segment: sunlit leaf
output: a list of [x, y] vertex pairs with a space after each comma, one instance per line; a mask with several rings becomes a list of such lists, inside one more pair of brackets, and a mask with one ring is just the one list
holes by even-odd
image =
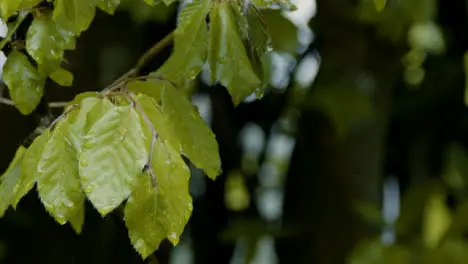
[[[85, 196], [81, 189], [78, 171], [78, 166], [77, 153], [72, 144], [69, 142], [67, 137], [70, 124], [66, 118], [58, 122], [51, 134], [50, 138], [45, 146], [40, 159], [37, 165], [37, 187], [41, 201], [46, 209], [54, 218], [58, 223], [62, 225], [71, 220], [80, 208], [84, 206]], [[82, 222], [76, 224], [81, 226]]]
[[3, 69], [3, 79], [7, 85], [10, 95], [18, 110], [25, 115], [30, 114], [36, 107], [42, 98], [44, 90], [45, 79], [29, 61], [25, 55], [17, 51], [13, 51], [8, 57]]
[[169, 79], [176, 81], [185, 78], [193, 78], [198, 75], [206, 61], [208, 40], [208, 32], [206, 22], [206, 17], [211, 7], [211, 0], [200, 0], [198, 1], [193, 1], [185, 6], [179, 14], [179, 24], [174, 34], [174, 50], [171, 56], [162, 67], [158, 70], [156, 74], [160, 74]]
[[96, 1], [94, 0], [55, 0], [55, 7], [53, 13], [53, 20], [62, 28], [73, 32], [78, 35], [89, 27], [95, 15]]
[[425, 214], [423, 219], [422, 232], [422, 238], [426, 246], [430, 248], [435, 248], [439, 243], [441, 239], [449, 228], [451, 224], [452, 220], [451, 214], [445, 203], [445, 193], [441, 191], [437, 191], [432, 193], [431, 193], [425, 207]]
[[13, 204], [15, 195], [20, 177], [21, 166], [21, 162], [27, 149], [22, 146], [20, 146], [17, 150], [14, 157], [6, 171], [0, 178], [0, 217], [2, 217], [9, 206]]
[[131, 106], [116, 106], [111, 109], [91, 127], [85, 139], [79, 158], [79, 168], [82, 184], [87, 196], [96, 209], [104, 216], [121, 204], [130, 194], [135, 186], [139, 176], [147, 161], [148, 157], [148, 152], [145, 147], [144, 138], [139, 116]]
[[192, 212], [192, 200], [189, 194], [189, 179], [190, 173], [183, 160], [175, 150], [158, 140], [155, 145], [153, 159], [151, 164], [158, 184], [155, 187], [151, 177], [146, 173], [140, 176], [140, 181], [137, 187], [129, 199], [125, 208], [125, 220], [129, 233], [130, 238], [135, 248], [141, 255], [144, 259], [157, 249], [160, 243], [166, 238], [176, 245]]
[[181, 91], [170, 85], [165, 85], [162, 94], [162, 110], [172, 128], [172, 132], [180, 141], [180, 151], [197, 167], [204, 170], [208, 177], [215, 179], [221, 171], [221, 164], [217, 142], [213, 133], [201, 117], [196, 108], [192, 105], [188, 99]]
[[61, 28], [53, 21], [51, 15], [46, 15], [35, 18], [28, 29], [26, 37], [26, 51], [36, 60], [39, 65], [39, 69], [43, 74], [48, 75], [58, 69], [63, 58], [65, 49], [71, 49], [75, 47], [75, 37], [73, 36], [73, 32], [68, 31]]
[[237, 105], [241, 102], [248, 96], [254, 92], [259, 92], [260, 88], [261, 82], [254, 72], [247, 55], [246, 50], [239, 34], [239, 28], [235, 20], [232, 8], [229, 2], [222, 2], [216, 4], [213, 8], [210, 14], [211, 25], [210, 34], [210, 47], [208, 57], [211, 75], [211, 81], [218, 80], [221, 84], [227, 88], [232, 98], [235, 105]]
[[36, 182], [37, 168], [38, 163], [42, 155], [45, 146], [49, 139], [49, 132], [50, 131], [46, 130], [34, 140], [25, 153], [21, 164], [20, 179], [19, 178], [18, 188], [13, 203], [13, 207], [16, 208], [19, 202], [33, 187]]
[[234, 211], [242, 211], [247, 209], [250, 204], [250, 196], [242, 174], [238, 171], [231, 171], [227, 176], [225, 187], [225, 203], [227, 208]]
[[102, 10], [110, 14], [114, 14], [115, 10], [116, 10], [120, 3], [120, 0], [97, 0], [97, 6]]
[[0, 8], [3, 20], [5, 21], [16, 12], [23, 9], [28, 9], [33, 7], [37, 4], [41, 2], [41, 0], [0, 0]]
[[73, 83], [73, 74], [70, 72], [62, 68], [57, 68], [52, 74], [51, 72], [50, 78], [56, 82], [58, 84], [62, 86], [71, 86]]

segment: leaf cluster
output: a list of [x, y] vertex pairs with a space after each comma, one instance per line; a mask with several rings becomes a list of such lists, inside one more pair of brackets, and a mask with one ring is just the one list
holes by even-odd
[[[285, 48], [278, 37], [273, 37], [265, 21], [272, 20], [281, 10], [268, 10], [275, 5], [291, 8], [289, 1], [192, 0], [185, 4], [178, 17], [178, 24], [173, 34], [174, 50], [162, 67], [147, 76], [138, 76], [140, 68], [154, 55], [149, 50], [129, 73], [101, 92], [88, 92], [77, 95], [64, 111], [28, 148], [20, 145], [8, 169], [0, 178], [0, 217], [10, 206], [16, 209], [20, 201], [32, 188], [36, 187], [41, 201], [48, 213], [61, 225], [69, 223], [78, 234], [82, 231], [85, 217], [84, 205], [86, 198], [103, 217], [123, 205], [125, 221], [133, 247], [146, 259], [166, 238], [176, 245], [192, 212], [192, 202], [188, 185], [190, 172], [182, 156], [186, 157], [195, 166], [203, 170], [209, 178], [214, 179], [222, 172], [217, 142], [213, 133], [180, 88], [189, 80], [195, 79], [207, 64], [212, 84], [218, 83], [227, 88], [235, 106], [254, 93], [260, 96], [268, 79], [266, 59], [272, 48], [291, 49], [291, 45]], [[10, 47], [6, 62], [3, 68], [3, 77], [14, 105], [24, 115], [32, 113], [43, 96], [47, 77], [63, 86], [73, 86], [73, 74], [62, 67], [65, 61], [65, 52], [75, 49], [77, 37], [91, 25], [97, 8], [113, 15], [121, 0], [0, 0], [1, 18], [9, 22], [7, 35], [0, 43], [0, 49]], [[19, 26], [23, 24], [28, 16], [33, 17], [24, 39], [24, 45], [15, 45], [19, 40], [12, 38]], [[144, 0], [150, 9], [154, 4], [153, 0]], [[164, 0], [165, 5], [172, 5], [176, 0]]]

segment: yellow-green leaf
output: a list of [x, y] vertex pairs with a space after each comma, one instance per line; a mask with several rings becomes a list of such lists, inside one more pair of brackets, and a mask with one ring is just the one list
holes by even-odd
[[156, 189], [149, 174], [145, 173], [141, 176], [138, 186], [129, 199], [125, 208], [125, 220], [131, 241], [135, 248], [141, 255], [143, 259], [147, 258], [150, 254], [156, 250], [161, 242], [166, 238], [176, 245], [192, 212], [192, 200], [189, 194], [189, 179], [190, 173], [184, 161], [175, 150], [158, 140], [154, 147], [153, 159], [151, 164], [157, 181]]
[[224, 1], [214, 6], [210, 14], [211, 23], [210, 36], [210, 48], [208, 56], [212, 81], [217, 80], [228, 89], [235, 105], [237, 105], [241, 102], [248, 96], [254, 92], [259, 91], [261, 82], [254, 72], [247, 55], [246, 50], [239, 34], [239, 28], [235, 20], [235, 18], [230, 2]]
[[73, 32], [78, 35], [89, 27], [95, 15], [96, 1], [94, 0], [55, 0], [55, 7], [53, 13], [53, 19], [58, 25], [60, 27]]
[[204, 170], [210, 178], [215, 179], [221, 171], [221, 164], [217, 141], [212, 131], [206, 124], [195, 107], [190, 102], [186, 96], [181, 91], [170, 85], [166, 84], [163, 89], [162, 96], [162, 110], [172, 128], [172, 132], [180, 141], [180, 150], [197, 167]]
[[121, 204], [131, 193], [136, 184], [138, 178], [148, 159], [148, 151], [145, 147], [144, 138], [139, 116], [131, 106], [114, 106], [101, 118], [95, 123], [91, 127], [85, 138], [82, 150], [79, 156], [79, 170], [84, 191], [86, 192], [87, 196], [96, 209], [104, 216]]
[[[37, 186], [40, 198], [47, 211], [51, 214], [58, 223], [62, 225], [71, 220], [80, 208], [84, 206], [85, 196], [81, 189], [78, 171], [78, 164], [77, 153], [73, 146], [68, 140], [69, 126], [68, 117], [58, 122], [51, 134], [49, 140], [45, 146], [37, 166]], [[82, 226], [82, 222], [78, 225]]]
[[70, 72], [62, 68], [58, 68], [52, 73], [51, 73], [50, 77], [53, 81], [62, 86], [72, 86], [73, 82], [73, 74]]
[[37, 4], [41, 2], [41, 0], [0, 0], [0, 8], [2, 16], [2, 19], [5, 21], [16, 12], [23, 9], [28, 9], [33, 7]]
[[10, 95], [17, 109], [24, 115], [30, 114], [36, 107], [42, 98], [44, 90], [45, 79], [29, 61], [25, 55], [18, 51], [13, 51], [8, 57], [3, 69], [3, 78], [8, 87]]
[[36, 182], [37, 168], [38, 163], [42, 155], [45, 146], [49, 139], [49, 131], [47, 130], [37, 137], [29, 147], [24, 155], [21, 165], [20, 178], [18, 185], [18, 189], [15, 195], [13, 203], [13, 207], [16, 208], [19, 202], [32, 188]]
[[0, 177], [0, 217], [3, 217], [4, 213], [13, 202], [14, 200], [15, 194], [17, 190], [18, 182], [20, 178], [21, 164], [24, 154], [27, 150], [21, 145], [17, 150], [13, 159], [5, 173]]
[[179, 24], [174, 34], [174, 50], [171, 56], [161, 68], [156, 73], [164, 76], [169, 79], [176, 81], [186, 78], [195, 78], [200, 72], [206, 60], [208, 40], [208, 32], [206, 22], [206, 17], [210, 10], [211, 6], [211, 0], [198, 0], [187, 4], [182, 10], [179, 15]]

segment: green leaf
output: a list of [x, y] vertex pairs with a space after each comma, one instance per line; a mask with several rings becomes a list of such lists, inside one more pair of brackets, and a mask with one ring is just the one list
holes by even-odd
[[129, 82], [127, 86], [129, 90], [138, 93], [145, 94], [155, 99], [157, 103], [158, 102], [161, 102], [162, 98], [161, 99], [163, 89], [167, 82], [162, 80], [152, 79], [151, 80], [145, 81], [133, 81]]
[[3, 69], [3, 78], [8, 87], [10, 95], [17, 109], [24, 115], [30, 114], [36, 107], [42, 98], [44, 90], [45, 79], [29, 61], [25, 55], [17, 51], [13, 51], [8, 57]]
[[[40, 198], [46, 209], [54, 218], [58, 223], [62, 225], [71, 220], [84, 204], [85, 196], [81, 189], [80, 181], [78, 173], [78, 166], [77, 153], [71, 144], [68, 139], [69, 123], [67, 117], [63, 120], [58, 122], [45, 146], [40, 159], [37, 165], [37, 187]], [[83, 225], [82, 221], [79, 226]]]
[[[179, 150], [181, 146], [180, 140], [178, 138], [173, 132], [173, 129], [171, 125], [171, 121], [163, 114], [162, 109], [156, 102], [154, 99], [147, 96], [143, 94], [140, 94], [135, 97], [136, 101], [140, 106], [145, 114], [146, 114], [156, 130], [157, 131], [159, 140], [161, 140], [166, 144], [170, 145], [174, 149]], [[157, 90], [162, 91], [161, 88]], [[147, 129], [144, 130], [147, 131]]]
[[16, 208], [19, 202], [33, 187], [36, 182], [37, 168], [38, 163], [42, 155], [45, 146], [49, 139], [49, 132], [50, 131], [46, 130], [34, 140], [27, 150], [22, 161], [20, 175], [20, 179], [18, 185], [18, 189], [15, 195], [13, 203], [13, 207]]
[[263, 15], [259, 9], [254, 5], [249, 5], [244, 16], [242, 8], [238, 4], [232, 3], [233, 8], [241, 33], [242, 37], [247, 44], [247, 52], [253, 68], [257, 76], [261, 77], [264, 84], [270, 81], [264, 73], [266, 66], [263, 65], [265, 61], [265, 57], [269, 52], [268, 48], [269, 46], [268, 42], [270, 38]]
[[20, 167], [24, 154], [27, 150], [21, 145], [16, 152], [14, 157], [8, 168], [4, 174], [0, 178], [0, 217], [3, 217], [4, 213], [13, 202], [17, 188], [20, 177]]
[[97, 6], [102, 10], [110, 14], [114, 14], [115, 12], [115, 11], [120, 3], [120, 0], [97, 0]]
[[211, 6], [211, 1], [207, 0], [200, 0], [196, 1], [193, 1], [185, 6], [179, 14], [179, 24], [174, 34], [174, 51], [171, 56], [161, 68], [155, 73], [165, 76], [169, 79], [176, 81], [180, 81], [181, 79], [194, 78], [199, 74], [206, 60], [208, 40], [208, 32], [206, 22], [206, 17], [210, 10]]
[[190, 217], [192, 210], [192, 200], [189, 193], [189, 179], [190, 173], [185, 163], [175, 150], [158, 140], [155, 144], [153, 157], [151, 165], [156, 177], [157, 185], [156, 189], [148, 172], [141, 175], [140, 181], [137, 187], [129, 199], [125, 208], [125, 222], [128, 229], [131, 241], [135, 248], [141, 255], [144, 260], [158, 248], [160, 243], [167, 237], [175, 246], [177, 244], [186, 224]]
[[53, 81], [62, 86], [72, 86], [73, 82], [73, 78], [74, 78], [72, 73], [62, 68], [58, 68], [52, 73], [51, 73], [50, 77]]
[[247, 55], [246, 51], [239, 34], [239, 29], [234, 16], [231, 6], [229, 2], [221, 2], [216, 5], [211, 12], [210, 17], [211, 21], [210, 40], [210, 50], [208, 55], [208, 59], [210, 64], [211, 78], [213, 82], [215, 78], [221, 82], [221, 84], [227, 88], [236, 106], [248, 96], [260, 88], [261, 82], [254, 72]]
[[82, 150], [79, 156], [79, 170], [83, 187], [89, 199], [96, 209], [104, 216], [121, 204], [131, 193], [135, 186], [138, 178], [148, 159], [148, 152], [145, 147], [144, 138], [139, 116], [131, 106], [116, 106], [111, 109], [91, 127], [85, 138]]
[[89, 27], [95, 15], [96, 0], [55, 0], [55, 7], [53, 13], [53, 20], [62, 28], [66, 29], [75, 33], [75, 35], [78, 35]]
[[162, 110], [172, 128], [172, 134], [180, 140], [180, 147], [174, 149], [180, 149], [183, 154], [190, 159], [193, 164], [197, 167], [204, 170], [209, 178], [214, 179], [221, 173], [221, 164], [217, 141], [212, 131], [206, 124], [196, 109], [182, 92], [169, 84], [166, 84], [163, 89], [162, 96], [163, 105]]
[[33, 7], [37, 4], [41, 2], [41, 0], [0, 0], [0, 8], [2, 16], [2, 19], [5, 21], [16, 12], [23, 9], [29, 9]]
[[28, 29], [26, 37], [26, 51], [36, 60], [39, 65], [39, 69], [44, 75], [48, 75], [52, 73], [57, 69], [58, 69], [63, 58], [65, 49], [71, 49], [75, 47], [75, 38], [72, 32], [59, 28], [57, 24], [52, 19], [52, 15], [46, 15], [35, 18]]

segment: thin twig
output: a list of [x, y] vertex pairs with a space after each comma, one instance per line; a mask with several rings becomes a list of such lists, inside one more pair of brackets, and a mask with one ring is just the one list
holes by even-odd
[[[68, 105], [68, 102], [51, 102], [47, 105], [51, 108], [63, 108]], [[11, 106], [15, 106], [14, 102], [11, 100], [4, 97], [2, 96], [4, 95], [0, 95], [0, 104], [8, 105]]]
[[65, 117], [72, 111], [80, 107], [79, 106], [78, 104], [73, 104], [65, 111], [51, 123], [48, 128], [50, 131], [56, 124], [56, 123]]
[[168, 34], [161, 40], [159, 41], [148, 50], [143, 55], [138, 61], [135, 67], [134, 68], [136, 72], [135, 74], [139, 74], [140, 71], [158, 54], [165, 48], [171, 44], [173, 42], [174, 38], [174, 31], [173, 31]]
[[158, 134], [154, 126], [149, 118], [139, 104], [135, 101], [134, 96], [134, 94], [130, 92], [126, 93], [126, 94], [128, 98], [143, 118], [147, 126], [150, 128], [152, 136], [148, 159], [144, 169], [148, 170], [152, 178], [155, 189], [157, 186], [157, 182], [151, 163], [153, 157], [154, 149], [158, 135]]
[[116, 89], [118, 89], [125, 85], [130, 79], [135, 78], [146, 65], [158, 54], [165, 48], [170, 45], [173, 41], [174, 35], [174, 31], [172, 31], [161, 40], [156, 43], [140, 57], [135, 66], [131, 69], [115, 80], [112, 84], [105, 88], [102, 92], [107, 93]]
[[[133, 78], [140, 79], [137, 75], [151, 60], [165, 48], [171, 44], [173, 40], [174, 36], [174, 31], [172, 31], [161, 40], [155, 44], [141, 56], [134, 67], [118, 78], [109, 86], [102, 90], [102, 92], [107, 94], [111, 92], [124, 86], [127, 82]], [[14, 28], [10, 31], [8, 33], [7, 37], [0, 42], [0, 48], [1, 50], [9, 40], [19, 25], [26, 17], [28, 13], [25, 11], [20, 14]], [[47, 104], [51, 108], [63, 108], [69, 104], [66, 102], [51, 102]], [[0, 104], [3, 104], [13, 106], [15, 105], [13, 101], [4, 97], [3, 98], [3, 91], [0, 95]], [[145, 79], [156, 78], [157, 76], [149, 75], [151, 76], [141, 76], [141, 79]], [[158, 77], [158, 79], [169, 81], [162, 78], [163, 77]]]

